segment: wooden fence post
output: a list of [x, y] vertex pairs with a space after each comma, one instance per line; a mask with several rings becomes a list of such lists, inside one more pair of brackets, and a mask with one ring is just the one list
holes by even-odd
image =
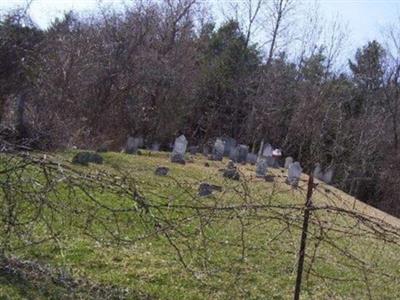
[[302, 276], [304, 265], [304, 261], [308, 228], [310, 213], [310, 209], [312, 206], [312, 196], [314, 185], [313, 175], [310, 175], [309, 178], [308, 183], [307, 196], [305, 206], [303, 224], [301, 237], [299, 253], [298, 258], [298, 263], [296, 283], [294, 295], [294, 300], [299, 300], [300, 298], [301, 288]]

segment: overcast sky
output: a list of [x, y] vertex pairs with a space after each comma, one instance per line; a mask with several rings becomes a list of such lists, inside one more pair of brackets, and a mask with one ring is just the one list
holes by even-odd
[[[335, 16], [339, 16], [348, 26], [351, 44], [349, 47], [354, 48], [359, 47], [368, 41], [374, 39], [381, 40], [381, 34], [382, 28], [397, 21], [400, 14], [400, 0], [320, 0], [320, 8], [325, 17], [329, 19]], [[39, 26], [46, 27], [54, 17], [62, 15], [64, 11], [73, 10], [83, 13], [87, 12], [96, 8], [98, 0], [34, 0], [29, 11], [32, 18]], [[27, 0], [0, 0], [0, 10], [7, 9], [25, 4]], [[116, 7], [121, 6], [122, 0], [102, 0], [102, 3], [110, 4]], [[230, 0], [206, 0], [203, 2], [216, 2], [220, 5]], [[302, 0], [303, 4], [311, 4], [315, 0]], [[126, 3], [136, 0], [125, 0]], [[232, 1], [241, 1], [239, 0], [231, 0]]]

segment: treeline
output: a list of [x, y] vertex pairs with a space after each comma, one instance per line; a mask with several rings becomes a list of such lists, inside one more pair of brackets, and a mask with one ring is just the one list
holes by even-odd
[[[310, 40], [294, 48], [280, 47], [279, 40], [291, 37], [285, 30], [291, 17], [292, 1], [274, 0], [269, 13], [271, 29], [267, 48], [257, 44], [252, 31], [257, 15], [262, 8], [262, 1], [248, 1], [260, 6], [250, 6], [247, 22], [236, 18], [228, 18], [218, 27], [211, 21], [210, 10], [193, 0], [141, 2], [119, 13], [105, 10], [83, 19], [70, 12], [46, 29], [36, 27], [22, 11], [10, 12], [2, 17], [0, 27], [0, 116], [2, 124], [14, 124], [20, 139], [29, 139], [35, 147], [49, 149], [76, 146], [82, 148], [95, 148], [106, 143], [111, 149], [120, 150], [129, 135], [143, 137], [148, 145], [157, 141], [165, 147], [182, 131], [191, 144], [203, 145], [218, 136], [230, 136], [257, 151], [262, 140], [282, 148], [285, 155], [293, 156], [309, 170], [318, 162], [335, 170], [334, 183], [342, 189], [393, 214], [400, 215], [400, 156], [399, 152], [400, 62], [391, 49], [376, 41], [371, 41], [359, 49], [343, 71], [333, 68], [333, 55], [337, 55], [340, 48], [324, 44], [316, 45]], [[390, 37], [395, 46], [399, 37], [393, 28]]]

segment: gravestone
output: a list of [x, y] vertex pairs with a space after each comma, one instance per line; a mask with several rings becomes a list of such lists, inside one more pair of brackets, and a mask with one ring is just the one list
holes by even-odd
[[237, 143], [235, 139], [229, 137], [227, 138], [223, 138], [223, 140], [225, 144], [224, 150], [224, 154], [222, 154], [226, 157], [229, 157], [231, 152], [231, 149], [236, 148]]
[[143, 148], [144, 144], [144, 140], [143, 137], [137, 137], [138, 148]]
[[280, 149], [274, 149], [272, 152], [272, 159], [270, 159], [270, 166], [274, 168], [280, 168], [280, 166], [279, 161], [282, 155], [282, 153]]
[[203, 150], [202, 152], [205, 157], [209, 157], [208, 156], [210, 152], [210, 147], [208, 145], [204, 145], [202, 149]]
[[239, 172], [235, 169], [225, 169], [223, 172], [223, 177], [238, 181], [239, 179], [240, 181], [240, 176]]
[[236, 162], [238, 161], [238, 157], [239, 153], [238, 154], [238, 149], [236, 146], [235, 148], [231, 148], [230, 152], [229, 157], [231, 161]]
[[227, 164], [227, 169], [224, 169], [223, 172], [223, 177], [228, 178], [234, 180], [240, 180], [240, 175], [233, 161], [229, 161], [228, 166]]
[[207, 183], [202, 183], [199, 185], [198, 194], [199, 196], [203, 197], [207, 196], [212, 195], [213, 191], [217, 191], [220, 192], [222, 191], [222, 187], [214, 185]]
[[253, 153], [248, 153], [247, 157], [246, 161], [247, 159], [247, 163], [251, 163], [249, 164], [254, 165], [257, 163], [257, 155]]
[[151, 151], [155, 151], [156, 152], [160, 151], [160, 144], [158, 143], [153, 143], [151, 147]]
[[256, 166], [256, 177], [260, 178], [264, 178], [266, 175], [268, 167], [268, 163], [266, 157], [262, 156], [258, 159]]
[[166, 176], [168, 174], [169, 170], [169, 168], [165, 167], [157, 167], [155, 171], [155, 175], [160, 176]]
[[185, 164], [185, 160], [184, 157], [188, 143], [185, 136], [183, 135], [182, 135], [177, 138], [176, 138], [171, 156], [171, 162], [176, 163]]
[[85, 151], [86, 152], [80, 152], [75, 155], [72, 160], [72, 163], [86, 166], [90, 163], [102, 164], [103, 162], [103, 158], [99, 154]]
[[237, 163], [240, 163], [245, 164], [247, 162], [247, 158], [249, 147], [246, 145], [238, 145], [237, 147], [238, 155], [237, 159]]
[[263, 153], [264, 147], [264, 138], [261, 142], [260, 147], [258, 153], [258, 157], [261, 157]]
[[289, 169], [290, 166], [293, 162], [293, 158], [289, 156], [290, 157], [286, 157], [284, 167], [285, 169]]
[[138, 149], [143, 142], [143, 139], [140, 138], [128, 137], [127, 144], [126, 143], [126, 148], [125, 152], [128, 154], [136, 154], [138, 150]]
[[268, 143], [266, 145], [265, 143], [264, 149], [262, 155], [262, 156], [267, 157], [272, 157], [273, 155], [273, 150], [272, 146]]
[[189, 149], [188, 150], [191, 155], [196, 155], [198, 153], [199, 149], [199, 147], [197, 146], [191, 146], [187, 148]]
[[104, 143], [102, 144], [97, 148], [96, 152], [101, 153], [103, 153], [108, 152], [108, 148], [107, 144]]
[[326, 169], [323, 175], [322, 179], [325, 183], [330, 184], [332, 180], [333, 176], [333, 172], [334, 173], [332, 168], [327, 168], [329, 169]]
[[236, 167], [233, 161], [231, 160], [230, 160], [227, 165], [227, 168], [230, 169], [236, 169]]
[[214, 144], [213, 150], [212, 151], [211, 160], [218, 161], [222, 161], [224, 153], [225, 145], [224, 141], [222, 139], [218, 138], [217, 139]]
[[324, 175], [322, 171], [321, 165], [318, 163], [316, 163], [315, 168], [313, 172], [314, 179], [315, 178], [319, 180], [323, 180], [323, 175]]
[[265, 144], [262, 156], [264, 156], [266, 158], [268, 165], [268, 167], [275, 167], [276, 163], [275, 164], [275, 160], [273, 156], [273, 150], [272, 146], [268, 143], [266, 144]]
[[288, 174], [287, 183], [294, 187], [297, 187], [299, 182], [300, 177], [302, 172], [302, 169], [299, 162], [295, 162], [291, 164], [288, 170]]

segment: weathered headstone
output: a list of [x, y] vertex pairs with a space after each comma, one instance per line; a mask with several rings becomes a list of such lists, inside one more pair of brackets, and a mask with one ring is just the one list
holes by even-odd
[[237, 182], [240, 178], [240, 175], [238, 171], [235, 169], [225, 169], [223, 172], [223, 177], [230, 178], [228, 179], [237, 180]]
[[128, 138], [125, 151], [128, 154], [136, 154], [138, 149], [143, 142], [143, 139], [139, 138], [129, 137]]
[[72, 163], [86, 166], [90, 163], [102, 164], [103, 162], [103, 158], [99, 154], [85, 151], [86, 152], [80, 152], [75, 155], [72, 160]]
[[143, 137], [137, 137], [136, 140], [137, 138], [138, 148], [143, 148], [144, 144], [144, 140]]
[[236, 140], [232, 138], [228, 137], [227, 138], [223, 138], [224, 144], [225, 142], [224, 150], [224, 154], [222, 154], [226, 157], [229, 157], [230, 155], [231, 149], [235, 148], [237, 144]]
[[207, 183], [202, 183], [199, 185], [198, 194], [199, 196], [203, 197], [211, 195], [213, 192], [214, 191], [218, 191], [218, 192], [222, 191], [222, 187], [214, 185]]
[[237, 163], [240, 163], [245, 164], [247, 161], [247, 156], [249, 148], [247, 145], [238, 145], [237, 148], [238, 154]]
[[256, 167], [256, 177], [263, 178], [266, 176], [267, 171], [268, 167], [268, 163], [266, 157], [262, 156], [258, 159]]
[[280, 149], [274, 149], [272, 152], [272, 159], [270, 159], [270, 166], [274, 168], [280, 168], [280, 164], [279, 162], [282, 155], [282, 153]]
[[199, 149], [199, 147], [197, 146], [191, 146], [189, 147], [188, 148], [188, 152], [192, 155], [196, 155], [198, 153]]
[[273, 155], [273, 150], [272, 146], [268, 143], [264, 145], [264, 149], [262, 153], [262, 156], [267, 157], [272, 157]]
[[247, 157], [246, 161], [247, 159], [247, 163], [251, 163], [249, 164], [254, 165], [257, 163], [257, 155], [253, 153], [248, 153]]
[[289, 156], [290, 157], [286, 157], [284, 167], [285, 169], [289, 169], [290, 166], [293, 162], [293, 158]]
[[160, 176], [166, 176], [168, 174], [169, 170], [169, 168], [165, 167], [157, 167], [155, 171], [155, 175]]
[[302, 172], [302, 169], [299, 162], [295, 162], [291, 164], [288, 170], [288, 174], [287, 183], [294, 187], [297, 187], [299, 182], [300, 177]]
[[204, 156], [208, 157], [208, 156], [210, 152], [210, 147], [208, 145], [204, 145], [202, 148], [203, 151], [202, 152]]
[[156, 152], [160, 151], [160, 144], [158, 143], [153, 143], [151, 147], [151, 151], [155, 151]]
[[108, 152], [108, 148], [107, 144], [104, 143], [102, 144], [97, 148], [96, 152], [101, 153], [103, 153]]
[[233, 161], [231, 160], [230, 160], [227, 165], [227, 168], [230, 169], [236, 169], [236, 167]]
[[171, 156], [171, 162], [176, 163], [185, 164], [185, 160], [184, 157], [188, 143], [185, 136], [183, 135], [182, 135], [175, 139], [174, 147]]
[[235, 148], [231, 148], [229, 156], [229, 159], [234, 162], [237, 162], [238, 161], [238, 157], [239, 153], [238, 154], [238, 149], [236, 146]]
[[214, 144], [214, 146], [212, 152], [211, 159], [217, 161], [222, 161], [224, 153], [225, 145], [225, 144], [222, 139], [218, 138], [217, 139]]
[[323, 180], [323, 175], [324, 175], [322, 171], [321, 165], [318, 163], [316, 163], [315, 168], [313, 172], [314, 179], [315, 178], [319, 180]]
[[268, 165], [268, 167], [275, 167], [276, 163], [275, 160], [273, 156], [273, 150], [272, 146], [268, 143], [266, 144], [265, 144], [262, 156], [264, 156], [266, 158]]
[[323, 176], [322, 180], [326, 183], [328, 184], [331, 183], [331, 182], [333, 178], [333, 173], [334, 173], [332, 168], [327, 168], [329, 169], [326, 169], [323, 175]]
[[234, 180], [238, 180], [240, 179], [240, 175], [233, 161], [229, 161], [228, 166], [227, 164], [227, 169], [224, 169], [223, 172], [223, 177], [225, 177]]
[[260, 147], [258, 153], [258, 157], [261, 157], [263, 155], [264, 145], [264, 140], [262, 140], [260, 144]]

